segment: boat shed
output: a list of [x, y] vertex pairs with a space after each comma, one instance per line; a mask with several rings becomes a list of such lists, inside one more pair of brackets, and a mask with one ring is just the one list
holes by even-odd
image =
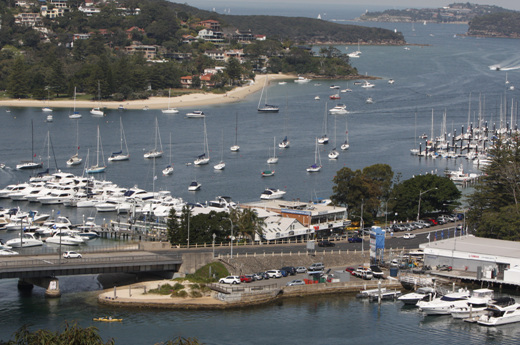
[[261, 209], [276, 213], [282, 217], [286, 217], [295, 219], [309, 229], [313, 233], [319, 234], [319, 237], [329, 236], [335, 233], [342, 233], [346, 226], [350, 226], [350, 220], [347, 219], [347, 209], [343, 207], [328, 205], [320, 203], [293, 201], [288, 201], [277, 199], [273, 200], [262, 200], [262, 201], [240, 204], [240, 207], [245, 208]]
[[450, 266], [456, 271], [477, 272], [477, 279], [496, 279], [505, 283], [509, 283], [516, 284], [520, 283], [520, 274], [514, 273], [519, 271], [520, 263], [520, 242], [509, 241], [477, 237], [470, 235], [421, 244], [420, 248], [424, 250], [424, 264], [434, 267], [438, 265], [445, 265]]

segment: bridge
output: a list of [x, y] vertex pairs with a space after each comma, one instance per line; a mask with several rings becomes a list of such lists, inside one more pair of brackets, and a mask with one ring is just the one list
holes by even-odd
[[84, 254], [83, 258], [66, 259], [57, 254], [45, 255], [33, 255], [21, 257], [3, 257], [0, 263], [0, 279], [13, 278], [19, 278], [19, 288], [32, 288], [33, 284], [47, 286], [46, 297], [56, 297], [60, 295], [59, 286], [57, 276], [117, 273], [141, 273], [145, 272], [178, 271], [183, 262], [182, 255], [175, 253], [158, 253], [143, 251], [134, 251], [132, 252], [109, 252]]

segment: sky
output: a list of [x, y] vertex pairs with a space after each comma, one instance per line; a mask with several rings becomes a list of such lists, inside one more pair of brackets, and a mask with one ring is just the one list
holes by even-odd
[[195, 7], [200, 7], [217, 6], [222, 3], [231, 4], [235, 3], [240, 4], [256, 4], [260, 7], [264, 7], [269, 3], [279, 3], [289, 4], [293, 3], [297, 6], [301, 6], [307, 4], [311, 4], [315, 6], [318, 3], [328, 4], [355, 5], [372, 5], [386, 7], [389, 9], [396, 7], [400, 8], [405, 7], [415, 8], [438, 7], [446, 6], [452, 3], [464, 2], [468, 2], [476, 4], [490, 5], [494, 5], [514, 10], [520, 10], [520, 0], [472, 0], [468, 1], [460, 0], [371, 0], [367, 1], [353, 0], [321, 0], [318, 2], [315, 0], [222, 0], [169, 0], [174, 2], [185, 3]]

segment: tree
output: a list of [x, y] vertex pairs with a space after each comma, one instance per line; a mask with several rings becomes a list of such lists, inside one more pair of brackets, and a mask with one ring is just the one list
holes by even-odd
[[254, 241], [256, 235], [262, 236], [263, 232], [263, 228], [265, 224], [264, 220], [259, 218], [257, 213], [255, 210], [248, 208], [244, 209], [235, 209], [230, 212], [230, 216], [233, 221], [234, 227], [234, 232], [238, 233], [247, 238], [251, 241]]
[[391, 167], [385, 164], [377, 164], [365, 168], [361, 170], [352, 171], [351, 169], [346, 167], [339, 170], [333, 180], [334, 184], [331, 199], [335, 204], [346, 206], [351, 213], [360, 217], [361, 213], [361, 204], [363, 204], [363, 218], [366, 223], [370, 224], [376, 216], [380, 209], [382, 201], [389, 195], [393, 173]]
[[14, 98], [27, 98], [29, 91], [29, 80], [27, 72], [27, 67], [24, 60], [22, 56], [17, 56], [14, 62], [8, 77], [7, 90], [10, 96]]
[[21, 344], [30, 345], [47, 344], [64, 345], [68, 344], [85, 345], [112, 345], [116, 343], [113, 338], [104, 343], [98, 332], [97, 328], [92, 326], [85, 328], [81, 328], [75, 323], [70, 324], [66, 321], [64, 332], [52, 332], [48, 330], [42, 329], [32, 332], [29, 331], [27, 326], [22, 326], [14, 335], [15, 341], [9, 341], [8, 344]]
[[483, 169], [484, 174], [475, 188], [475, 192], [469, 197], [469, 204], [470, 208], [467, 214], [467, 222], [470, 227], [476, 230], [477, 235], [486, 237], [513, 240], [520, 240], [520, 230], [517, 226], [520, 222], [520, 143], [520, 139], [516, 137], [506, 142], [501, 140], [496, 141], [490, 152], [491, 164]]
[[[458, 201], [461, 197], [461, 193], [450, 178], [432, 174], [416, 176], [395, 185], [388, 199], [388, 208], [392, 214], [397, 214], [396, 219], [401, 220], [415, 220], [419, 212], [419, 219], [425, 214], [436, 212], [445, 213], [451, 212], [455, 207], [459, 205]], [[420, 201], [420, 209], [419, 206], [419, 199]]]
[[230, 80], [233, 85], [237, 83], [237, 82], [241, 80], [242, 72], [242, 68], [239, 61], [235, 58], [230, 58], [227, 63], [226, 66], [226, 72]]

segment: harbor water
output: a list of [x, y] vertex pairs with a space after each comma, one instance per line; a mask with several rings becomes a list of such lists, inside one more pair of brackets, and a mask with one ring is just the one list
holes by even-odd
[[[0, 143], [3, 149], [0, 159], [8, 167], [0, 171], [0, 186], [27, 181], [31, 173], [13, 169], [19, 161], [31, 159], [31, 120], [34, 125], [34, 154], [47, 162], [46, 136], [48, 131], [52, 139], [50, 163], [51, 171], [57, 164], [60, 169], [81, 175], [83, 167], [67, 168], [64, 163], [76, 150], [76, 127], [78, 122], [80, 154], [85, 160], [88, 148], [91, 164], [96, 158], [96, 132], [99, 125], [105, 158], [120, 147], [119, 122], [121, 116], [131, 157], [127, 162], [108, 163], [106, 173], [99, 176], [125, 187], [137, 186], [149, 190], [167, 190], [189, 202], [203, 202], [219, 195], [228, 195], [238, 202], [256, 201], [265, 187], [287, 189], [286, 200], [307, 200], [330, 197], [333, 177], [340, 168], [360, 169], [376, 163], [389, 164], [404, 180], [418, 174], [433, 173], [443, 174], [444, 170], [455, 170], [462, 164], [467, 172], [477, 172], [472, 162], [463, 159], [425, 158], [410, 155], [410, 149], [426, 144], [417, 137], [424, 132], [430, 136], [432, 110], [434, 115], [434, 136], [440, 136], [442, 114], [446, 112], [448, 133], [468, 126], [468, 117], [474, 125], [480, 112], [490, 127], [500, 121], [499, 110], [505, 96], [509, 107], [518, 100], [518, 91], [507, 91], [504, 72], [491, 71], [487, 66], [507, 62], [512, 68], [520, 59], [519, 51], [512, 48], [514, 41], [505, 39], [481, 39], [461, 36], [467, 31], [467, 25], [417, 25], [414, 32], [410, 24], [381, 23], [377, 26], [402, 31], [410, 45], [409, 50], [399, 47], [361, 46], [362, 56], [351, 61], [360, 73], [379, 77], [373, 89], [362, 89], [351, 81], [321, 80], [299, 85], [289, 80], [284, 86], [273, 81], [267, 90], [270, 103], [280, 106], [279, 114], [259, 114], [256, 110], [260, 94], [253, 94], [243, 102], [181, 110], [177, 115], [166, 115], [157, 110], [111, 110], [102, 118], [90, 116], [89, 109], [80, 110], [84, 117], [76, 121], [67, 118], [72, 109], [54, 109], [54, 122], [45, 122], [46, 115], [38, 108], [17, 108], [1, 109]], [[113, 337], [118, 344], [152, 344], [179, 336], [196, 337], [206, 344], [275, 344], [416, 343], [470, 343], [517, 344], [520, 340], [520, 328], [514, 324], [493, 329], [456, 321], [448, 317], [424, 317], [417, 310], [404, 308], [398, 303], [370, 304], [348, 296], [329, 296], [284, 300], [278, 303], [238, 310], [218, 311], [190, 311], [115, 309], [97, 304], [95, 297], [101, 286], [94, 276], [60, 277], [61, 299], [44, 299], [42, 288], [35, 288], [29, 296], [16, 290], [16, 280], [0, 280], [0, 339], [7, 340], [23, 323], [38, 328], [58, 329], [66, 321], [76, 320], [83, 327], [94, 325], [91, 318], [108, 315], [124, 318], [124, 323], [96, 324], [105, 339]], [[208, 166], [187, 165], [203, 152], [203, 119], [186, 118], [183, 114], [192, 110], [204, 110], [211, 160]], [[275, 137], [278, 142], [287, 135], [291, 142], [290, 149], [277, 149], [278, 164], [270, 166], [276, 173], [271, 177], [261, 177]], [[159, 121], [164, 156], [154, 162], [143, 158], [143, 153], [154, 147], [155, 118]], [[46, 212], [59, 212], [78, 223], [85, 216], [104, 217], [85, 210], [57, 206], [41, 208]], [[314, 162], [315, 138], [327, 133], [331, 143], [319, 147], [323, 168], [319, 173], [307, 173], [306, 168]], [[338, 160], [328, 160], [327, 153], [345, 140], [347, 120], [350, 150], [341, 152]], [[325, 129], [325, 110], [337, 104], [346, 103], [349, 115], [328, 115]], [[169, 162], [169, 136], [171, 132], [174, 174], [165, 178], [160, 172]], [[341, 101], [329, 101], [331, 83], [353, 91], [341, 94]], [[520, 88], [520, 71], [513, 69], [508, 72], [509, 81]], [[188, 192], [188, 186], [195, 179], [203, 185], [200, 192]], [[0, 206], [28, 208], [27, 204], [2, 201]], [[226, 163], [226, 169], [218, 172], [212, 168], [222, 157]], [[229, 151], [235, 140], [236, 132], [241, 149], [237, 154]], [[374, 104], [365, 104], [368, 96], [374, 100]]]

